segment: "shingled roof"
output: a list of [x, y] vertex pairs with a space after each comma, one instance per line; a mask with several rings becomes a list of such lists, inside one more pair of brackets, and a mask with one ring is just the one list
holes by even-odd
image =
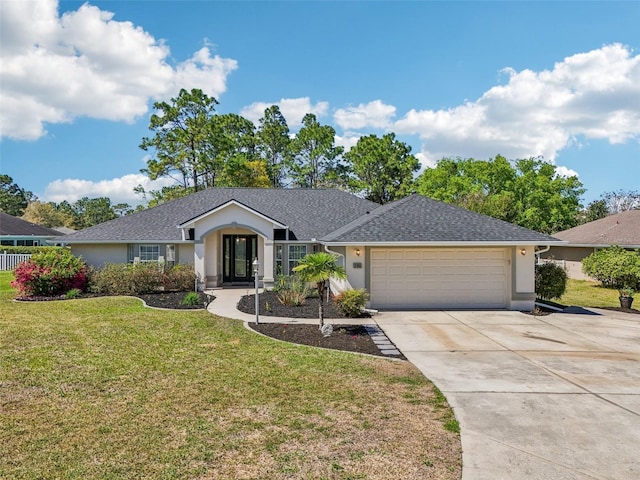
[[349, 222], [378, 207], [380, 205], [342, 191], [333, 189], [269, 189], [247, 188], [211, 188], [161, 205], [100, 224], [66, 236], [62, 239], [66, 243], [106, 242], [137, 242], [141, 241], [174, 242], [182, 240], [182, 234], [178, 226], [234, 200], [261, 214], [289, 227], [291, 239], [308, 240], [321, 237]]
[[558, 239], [503, 221], [479, 214], [416, 194], [382, 206], [320, 239], [329, 243], [407, 243], [420, 242], [443, 243], [469, 242], [484, 243], [513, 243], [538, 244], [558, 243]]
[[570, 229], [559, 232], [553, 236], [569, 242], [570, 245], [578, 246], [603, 247], [614, 245], [630, 248], [640, 248], [640, 210], [631, 210], [611, 215]]
[[180, 242], [183, 235], [177, 226], [188, 222], [232, 201], [237, 202], [281, 224], [288, 226], [291, 240], [310, 241], [314, 238], [329, 243], [409, 243], [413, 242], [452, 243], [460, 242], [545, 244], [559, 242], [555, 238], [416, 194], [382, 206], [337, 189], [267, 189], [245, 188], [213, 188], [145, 210], [116, 219], [63, 237], [64, 243], [111, 242]]
[[5, 236], [31, 236], [46, 237], [59, 236], [62, 234], [55, 230], [15, 217], [4, 212], [0, 212], [0, 235]]

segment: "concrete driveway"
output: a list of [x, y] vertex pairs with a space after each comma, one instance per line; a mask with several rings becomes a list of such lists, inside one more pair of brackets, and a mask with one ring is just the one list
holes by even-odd
[[463, 454], [463, 480], [534, 479], [640, 479], [640, 315], [595, 310], [576, 314], [560, 313], [536, 317], [517, 312], [483, 311], [382, 312], [375, 316], [377, 323], [406, 356], [414, 364], [443, 391], [453, 408], [461, 426]]

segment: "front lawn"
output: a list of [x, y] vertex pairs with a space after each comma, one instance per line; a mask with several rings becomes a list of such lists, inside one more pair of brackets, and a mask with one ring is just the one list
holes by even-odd
[[10, 274], [0, 271], [0, 478], [29, 479], [35, 478], [98, 479], [161, 478], [174, 479], [459, 479], [461, 475], [461, 449], [455, 422], [441, 395], [411, 364], [289, 344], [262, 337], [245, 329], [240, 322], [216, 317], [204, 311], [164, 311], [145, 308], [136, 298], [112, 297], [29, 303], [11, 301]]
[[558, 302], [564, 305], [570, 306], [570, 305], [586, 307], [599, 308], [620, 307], [618, 290], [601, 287], [597, 282], [582, 280], [568, 279], [566, 292]]

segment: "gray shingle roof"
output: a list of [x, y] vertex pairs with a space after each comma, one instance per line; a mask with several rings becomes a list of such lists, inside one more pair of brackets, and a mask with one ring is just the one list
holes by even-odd
[[27, 235], [40, 236], [59, 236], [62, 234], [55, 230], [15, 217], [4, 212], [0, 212], [0, 235], [7, 235], [23, 236]]
[[640, 247], [640, 210], [631, 210], [612, 215], [554, 234], [558, 238], [567, 241], [571, 244], [601, 246], [616, 245], [630, 247]]
[[419, 195], [415, 194], [382, 206], [325, 236], [320, 240], [335, 243], [354, 243], [431, 242], [512, 242], [541, 243], [558, 242], [555, 238], [522, 227], [473, 212]]
[[307, 240], [321, 237], [379, 206], [379, 205], [339, 190], [327, 189], [268, 189], [246, 188], [212, 188], [158, 206], [97, 225], [63, 237], [62, 241], [71, 243], [98, 242], [180, 241], [183, 237], [177, 226], [233, 200], [285, 225], [290, 226], [290, 239]]

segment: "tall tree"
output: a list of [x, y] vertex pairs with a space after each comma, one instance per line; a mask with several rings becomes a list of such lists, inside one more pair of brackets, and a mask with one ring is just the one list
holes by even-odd
[[578, 223], [586, 223], [600, 219], [606, 217], [610, 213], [608, 209], [606, 201], [603, 199], [598, 199], [600, 200], [595, 200], [589, 203], [587, 207], [579, 216]]
[[139, 205], [136, 209], [137, 211], [153, 207], [166, 202], [187, 196], [193, 193], [193, 187], [184, 187], [180, 185], [163, 186], [160, 190], [154, 190], [146, 191], [142, 185], [139, 185], [134, 188], [134, 192], [142, 197], [146, 202], [146, 207]]
[[92, 198], [84, 197], [71, 204], [65, 200], [58, 205], [58, 210], [71, 217], [72, 221], [70, 227], [76, 229], [83, 229], [114, 219], [118, 216], [113, 207], [109, 198], [105, 197]]
[[19, 217], [23, 214], [29, 202], [37, 200], [37, 198], [33, 193], [18, 186], [9, 175], [4, 174], [0, 174], [0, 211], [4, 212], [10, 215]]
[[601, 197], [606, 204], [609, 213], [619, 213], [624, 211], [636, 209], [640, 208], [640, 191], [631, 191], [619, 190], [604, 193]]
[[341, 161], [341, 156], [344, 148], [335, 145], [335, 130], [330, 125], [321, 125], [313, 114], [306, 114], [303, 119], [303, 126], [292, 141], [291, 148], [293, 160], [290, 170], [290, 176], [296, 186], [306, 188], [316, 188], [342, 186], [346, 183], [347, 175], [347, 168]]
[[29, 203], [22, 218], [30, 222], [50, 228], [54, 228], [63, 226], [68, 227], [72, 227], [73, 223], [73, 219], [66, 213], [58, 209], [55, 203], [51, 202], [46, 203], [39, 201], [34, 201]]
[[216, 99], [208, 96], [199, 89], [186, 90], [181, 88], [178, 97], [171, 99], [171, 103], [163, 102], [154, 102], [155, 113], [151, 116], [149, 129], [154, 132], [154, 137], [144, 137], [139, 147], [146, 151], [152, 149], [154, 156], [147, 161], [147, 168], [141, 171], [146, 174], [153, 180], [166, 176], [173, 178], [185, 188], [193, 187], [196, 192], [203, 187], [204, 174], [214, 178], [217, 167], [214, 162], [215, 154], [212, 150], [215, 145], [212, 139], [211, 119], [218, 103]]
[[345, 154], [345, 158], [351, 162], [354, 177], [350, 179], [349, 186], [351, 190], [357, 193], [363, 193], [366, 199], [382, 204], [387, 203], [406, 196], [412, 193], [415, 172], [419, 171], [420, 163], [411, 153], [411, 147], [404, 143], [396, 140], [394, 133], [388, 133], [381, 138], [375, 135], [361, 137], [353, 148]]
[[538, 158], [523, 159], [510, 162], [502, 156], [488, 161], [471, 159], [442, 159], [434, 168], [426, 169], [417, 181], [417, 189], [418, 193], [526, 227], [540, 232], [551, 233], [566, 229], [576, 225], [578, 215], [581, 209], [580, 196], [585, 192], [577, 177], [565, 177], [558, 174], [554, 165]]
[[291, 140], [289, 136], [289, 128], [285, 119], [278, 106], [274, 105], [265, 110], [264, 115], [260, 120], [258, 129], [256, 134], [257, 140], [257, 147], [260, 155], [266, 162], [267, 169], [272, 188], [281, 188], [285, 186], [285, 179], [286, 173], [290, 160], [290, 148]]

